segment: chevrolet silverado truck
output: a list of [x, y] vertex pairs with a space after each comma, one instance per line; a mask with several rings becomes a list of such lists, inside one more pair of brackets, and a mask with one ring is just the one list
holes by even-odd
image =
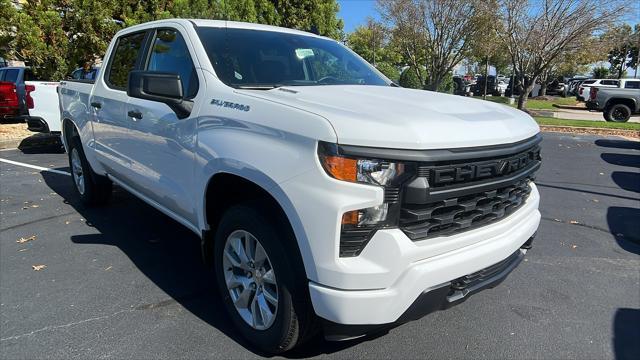
[[290, 350], [321, 331], [330, 340], [353, 338], [458, 304], [479, 290], [495, 286], [521, 262], [540, 224], [539, 193], [532, 180], [541, 163], [539, 126], [526, 113], [498, 104], [433, 92], [400, 88], [340, 42], [305, 32], [262, 25], [223, 21], [178, 19], [156, 21], [127, 28], [115, 34], [94, 84], [65, 80], [60, 87], [60, 104], [64, 143], [68, 152], [74, 190], [86, 206], [106, 203], [115, 183], [199, 235], [204, 260], [213, 266], [225, 309], [234, 325], [253, 347], [275, 353]]
[[602, 111], [605, 120], [613, 122], [627, 122], [633, 114], [640, 114], [640, 79], [620, 79], [620, 88], [591, 87], [589, 98], [586, 103], [588, 110]]
[[61, 126], [58, 96], [57, 92], [58, 82], [44, 81], [36, 76], [29, 67], [6, 67], [0, 69], [0, 118], [14, 121], [18, 120], [26, 122], [29, 130], [36, 132], [61, 133]]

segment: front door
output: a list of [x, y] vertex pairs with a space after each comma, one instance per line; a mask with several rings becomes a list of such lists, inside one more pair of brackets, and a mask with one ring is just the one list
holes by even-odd
[[197, 119], [192, 115], [197, 112], [202, 98], [201, 82], [194, 62], [192, 52], [176, 24], [176, 28], [157, 28], [153, 33], [143, 70], [167, 73], [177, 73], [180, 77], [185, 99], [194, 101], [193, 114], [181, 120], [167, 104], [138, 98], [130, 98], [127, 105], [127, 120], [131, 125], [131, 130], [136, 142], [135, 151], [128, 152], [134, 171], [132, 182], [135, 186], [136, 190], [193, 224], [197, 223], [195, 204], [193, 197], [194, 181], [194, 169]]

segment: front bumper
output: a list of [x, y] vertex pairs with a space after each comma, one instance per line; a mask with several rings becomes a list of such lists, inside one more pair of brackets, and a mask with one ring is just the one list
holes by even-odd
[[[536, 233], [540, 220], [540, 214], [538, 210], [539, 196], [536, 186], [532, 184], [532, 191], [526, 203], [519, 210], [502, 220], [475, 230], [456, 235], [417, 242], [410, 241], [403, 232], [397, 229], [380, 230], [372, 239], [361, 255], [357, 258], [342, 260], [345, 268], [348, 262], [356, 261], [376, 264], [380, 271], [370, 271], [368, 275], [364, 274], [353, 274], [342, 283], [357, 285], [354, 280], [359, 279], [371, 287], [363, 289], [357, 286], [340, 288], [325, 286], [315, 282], [309, 284], [310, 295], [316, 314], [322, 318], [334, 323], [352, 325], [374, 325], [394, 323], [402, 316], [423, 293], [428, 293], [450, 285], [451, 281], [487, 268], [502, 261], [521, 248]], [[376, 287], [370, 285], [383, 285]]]
[[359, 337], [374, 332], [390, 328], [390, 327], [418, 319], [432, 312], [446, 309], [465, 301], [470, 295], [487, 288], [492, 288], [500, 284], [523, 260], [527, 250], [531, 248], [533, 236], [519, 249], [503, 261], [475, 273], [459, 278], [435, 288], [423, 292], [402, 315], [398, 320], [391, 324], [373, 325], [343, 325], [326, 320], [322, 322], [325, 337], [329, 340], [339, 341]]

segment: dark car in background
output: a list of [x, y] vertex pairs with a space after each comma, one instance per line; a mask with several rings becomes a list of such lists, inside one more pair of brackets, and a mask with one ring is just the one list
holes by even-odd
[[477, 82], [472, 90], [475, 95], [483, 95], [485, 90], [485, 81], [486, 83], [486, 95], [492, 95], [497, 96], [501, 95], [500, 89], [498, 85], [498, 82], [495, 75], [490, 75], [486, 77], [485, 76], [481, 76], [477, 78]]

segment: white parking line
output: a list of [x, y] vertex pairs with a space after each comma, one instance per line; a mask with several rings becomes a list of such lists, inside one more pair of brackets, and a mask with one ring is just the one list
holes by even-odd
[[56, 173], [58, 174], [70, 176], [70, 173], [63, 171], [48, 168], [29, 164], [19, 162], [11, 160], [0, 158], [0, 162], [2, 162], [14, 165], [30, 168], [42, 171], [46, 171]]

